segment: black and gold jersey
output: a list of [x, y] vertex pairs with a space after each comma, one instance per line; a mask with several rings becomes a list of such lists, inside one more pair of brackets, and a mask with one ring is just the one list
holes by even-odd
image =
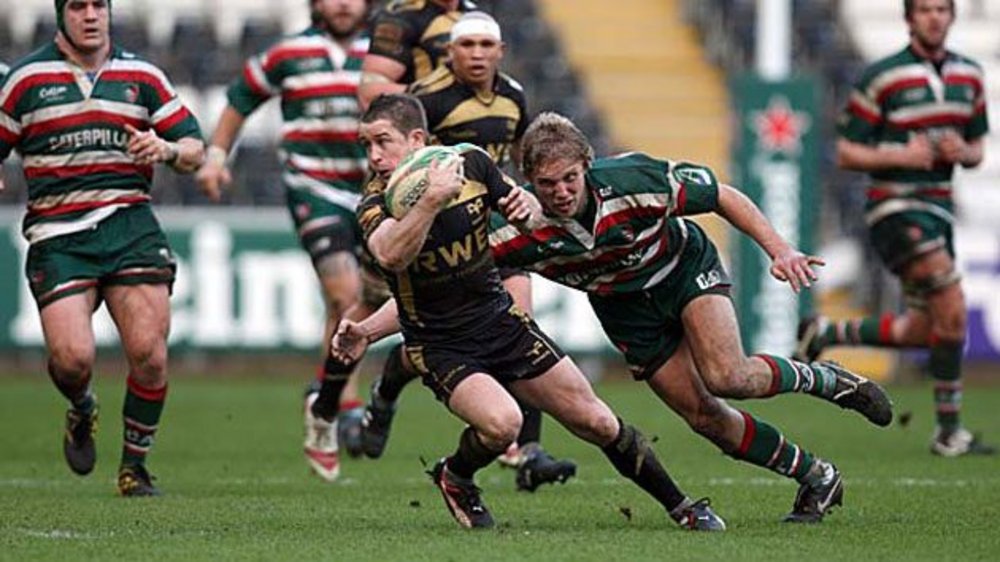
[[477, 92], [457, 78], [450, 64], [445, 64], [424, 78], [410, 85], [408, 91], [420, 99], [427, 115], [429, 129], [435, 142], [445, 145], [454, 145], [465, 142], [476, 145], [486, 150], [498, 165], [503, 166], [509, 161], [511, 145], [520, 139], [528, 124], [526, 102], [522, 87], [513, 79], [502, 73], [497, 74], [492, 91], [485, 95]]
[[385, 8], [375, 15], [369, 53], [390, 58], [404, 65], [406, 70], [399, 82], [408, 84], [429, 74], [448, 59], [447, 46], [450, 39], [451, 28], [463, 13], [475, 10], [476, 6], [471, 2], [463, 0], [455, 11], [451, 11], [432, 0], [392, 0]]
[[[470, 337], [485, 325], [494, 321], [514, 303], [503, 287], [489, 247], [489, 213], [498, 207], [498, 201], [509, 193], [515, 184], [500, 171], [486, 152], [468, 145], [463, 151], [465, 181], [459, 196], [436, 216], [423, 247], [414, 261], [403, 272], [380, 271], [389, 284], [397, 305], [404, 336], [408, 343], [445, 343]], [[384, 198], [385, 182], [376, 178], [368, 183], [358, 214], [365, 241], [389, 215]]]

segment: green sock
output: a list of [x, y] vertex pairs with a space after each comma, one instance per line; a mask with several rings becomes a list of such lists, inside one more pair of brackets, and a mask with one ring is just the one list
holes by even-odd
[[861, 345], [885, 347], [894, 347], [895, 345], [891, 340], [891, 327], [895, 316], [889, 312], [880, 316], [857, 319], [830, 321], [821, 337], [824, 345]]
[[125, 400], [123, 407], [124, 437], [121, 465], [139, 465], [144, 464], [145, 459], [153, 443], [154, 437], [162, 411], [167, 390], [167, 386], [157, 389], [152, 389], [141, 386], [130, 374], [127, 380], [127, 388]]
[[932, 338], [930, 349], [929, 368], [935, 381], [934, 392], [934, 398], [937, 424], [945, 431], [953, 430], [960, 426], [960, 414], [962, 394], [961, 367], [963, 348], [962, 343], [945, 342]]
[[759, 354], [755, 356], [763, 360], [770, 367], [772, 374], [772, 382], [769, 394], [771, 395], [794, 392], [801, 392], [824, 397], [832, 396], [836, 385], [836, 377], [834, 373], [817, 363], [806, 364], [789, 358], [767, 354]]
[[789, 441], [774, 427], [744, 411], [740, 411], [745, 423], [744, 435], [738, 450], [732, 456], [736, 458], [767, 469], [784, 476], [793, 478], [801, 482], [807, 475], [813, 463], [814, 458], [812, 454]]

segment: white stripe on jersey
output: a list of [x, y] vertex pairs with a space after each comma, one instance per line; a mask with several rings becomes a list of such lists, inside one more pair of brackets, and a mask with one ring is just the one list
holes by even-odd
[[15, 70], [9, 75], [5, 85], [6, 86], [0, 94], [0, 106], [4, 105], [17, 84], [26, 78], [35, 74], [58, 73], [62, 73], [73, 74], [72, 68], [64, 61], [46, 61], [40, 62], [30, 63]]
[[102, 207], [78, 217], [76, 220], [39, 222], [26, 229], [24, 235], [30, 245], [52, 238], [89, 229], [95, 226], [118, 210], [129, 205], [112, 205], [106, 207]]
[[22, 129], [20, 123], [14, 120], [1, 111], [0, 112], [0, 127], [8, 131], [15, 136], [20, 136]]
[[279, 95], [280, 89], [275, 85], [271, 84], [263, 70], [261, 61], [256, 57], [249, 59], [246, 65], [247, 73], [249, 77], [250, 84], [254, 89], [261, 90], [272, 96]]
[[91, 98], [82, 101], [62, 104], [48, 107], [32, 112], [24, 114], [21, 118], [22, 126], [26, 127], [43, 123], [48, 121], [60, 119], [89, 111], [101, 111], [143, 121], [148, 121], [149, 117], [148, 109], [142, 106], [127, 103]]
[[344, 190], [334, 188], [326, 184], [304, 175], [286, 172], [281, 176], [284, 182], [289, 188], [307, 191], [316, 196], [353, 212], [355, 211], [362, 198], [360, 194]]
[[886, 120], [893, 122], [906, 122], [938, 116], [955, 116], [968, 118], [972, 116], [973, 112], [972, 106], [966, 103], [949, 101], [943, 102], [934, 100], [929, 103], [922, 103], [917, 105], [905, 106], [889, 112], [886, 116]]
[[359, 84], [361, 75], [360, 71], [352, 71], [338, 70], [336, 71], [313, 72], [289, 76], [283, 81], [282, 86], [285, 91], [289, 94], [293, 94], [299, 90], [327, 86], [345, 85], [352, 86], [356, 86]]
[[282, 159], [287, 162], [295, 168], [308, 172], [338, 172], [347, 173], [365, 169], [367, 159], [337, 158], [320, 158], [305, 156], [297, 154], [289, 154], [284, 151], [280, 151]]
[[868, 86], [866, 93], [872, 100], [877, 100], [882, 91], [893, 84], [902, 80], [917, 79], [927, 79], [929, 75], [929, 69], [924, 65], [916, 63], [912, 63], [889, 69], [879, 74]]
[[326, 119], [312, 119], [308, 118], [292, 120], [284, 123], [281, 128], [281, 133], [283, 136], [294, 132], [304, 133], [319, 132], [324, 132], [347, 133], [356, 132], [358, 128], [358, 119], [355, 117], [333, 117]]
[[176, 93], [175, 89], [162, 70], [149, 62], [135, 59], [128, 60], [117, 58], [112, 61], [112, 70], [117, 71], [133, 71], [148, 74], [155, 78], [159, 83], [168, 93], [170, 97], [175, 97]]
[[882, 113], [881, 106], [877, 105], [873, 100], [861, 92], [855, 90], [850, 93], [850, 101], [855, 104], [861, 107], [868, 112], [882, 118]]
[[[630, 194], [614, 198], [604, 202], [600, 206], [600, 211], [601, 215], [597, 220], [598, 224], [602, 218], [615, 213], [625, 211], [632, 209], [655, 207], [663, 209], [663, 215], [665, 216], [674, 209], [673, 201], [676, 199], [667, 193], [641, 193], [639, 194]], [[680, 185], [675, 187], [672, 175], [671, 176], [671, 186], [675, 191], [679, 190]]]
[[58, 168], [73, 165], [116, 164], [135, 164], [134, 158], [121, 151], [111, 150], [99, 151], [95, 150], [53, 155], [26, 155], [23, 159], [23, 166], [26, 170], [34, 168]]
[[28, 204], [29, 209], [36, 212], [64, 205], [105, 201], [112, 201], [119, 198], [146, 195], [142, 189], [107, 189], [103, 190], [76, 191], [57, 195], [53, 195], [32, 199]]
[[165, 104], [151, 116], [150, 121], [155, 125], [173, 116], [184, 109], [184, 107], [179, 97], [175, 97]]

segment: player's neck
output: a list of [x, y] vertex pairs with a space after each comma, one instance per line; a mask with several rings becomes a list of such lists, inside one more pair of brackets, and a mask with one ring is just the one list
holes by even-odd
[[941, 62], [946, 56], [947, 52], [943, 43], [939, 46], [935, 48], [929, 47], [923, 44], [915, 38], [911, 38], [910, 45], [911, 50], [921, 58], [934, 62]]
[[85, 71], [94, 72], [98, 70], [103, 66], [110, 56], [111, 46], [109, 41], [101, 48], [91, 52], [84, 52], [78, 49], [67, 40], [61, 32], [56, 34], [55, 42], [57, 47], [64, 56], [72, 62], [80, 67]]
[[457, 10], [460, 4], [460, 0], [431, 0], [431, 2], [436, 4], [450, 11], [454, 11]]

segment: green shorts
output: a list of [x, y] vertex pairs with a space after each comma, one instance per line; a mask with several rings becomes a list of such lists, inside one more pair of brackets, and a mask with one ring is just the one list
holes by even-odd
[[953, 227], [948, 221], [941, 217], [926, 212], [908, 211], [890, 215], [871, 226], [869, 232], [870, 239], [876, 251], [887, 267], [895, 273], [919, 256], [943, 248], [954, 257], [953, 234]]
[[164, 284], [172, 286], [176, 271], [176, 263], [166, 238], [149, 205], [139, 205], [118, 210], [93, 228], [41, 241], [29, 247], [26, 263], [26, 273], [32, 293], [39, 309], [61, 298], [86, 291], [93, 287], [113, 285]]
[[588, 295], [591, 304], [605, 332], [614, 345], [624, 353], [629, 368], [635, 380], [647, 380], [675, 353], [683, 338], [682, 310], [690, 301], [702, 295], [715, 294], [730, 296], [731, 280], [720, 260], [714, 244], [696, 224], [687, 222], [689, 235], [677, 268], [658, 284], [648, 290], [606, 296]]
[[301, 246], [306, 250], [315, 265], [323, 258], [338, 252], [349, 252], [357, 256], [360, 250], [360, 230], [354, 209], [349, 209], [304, 190], [286, 188], [286, 203], [294, 222]]

